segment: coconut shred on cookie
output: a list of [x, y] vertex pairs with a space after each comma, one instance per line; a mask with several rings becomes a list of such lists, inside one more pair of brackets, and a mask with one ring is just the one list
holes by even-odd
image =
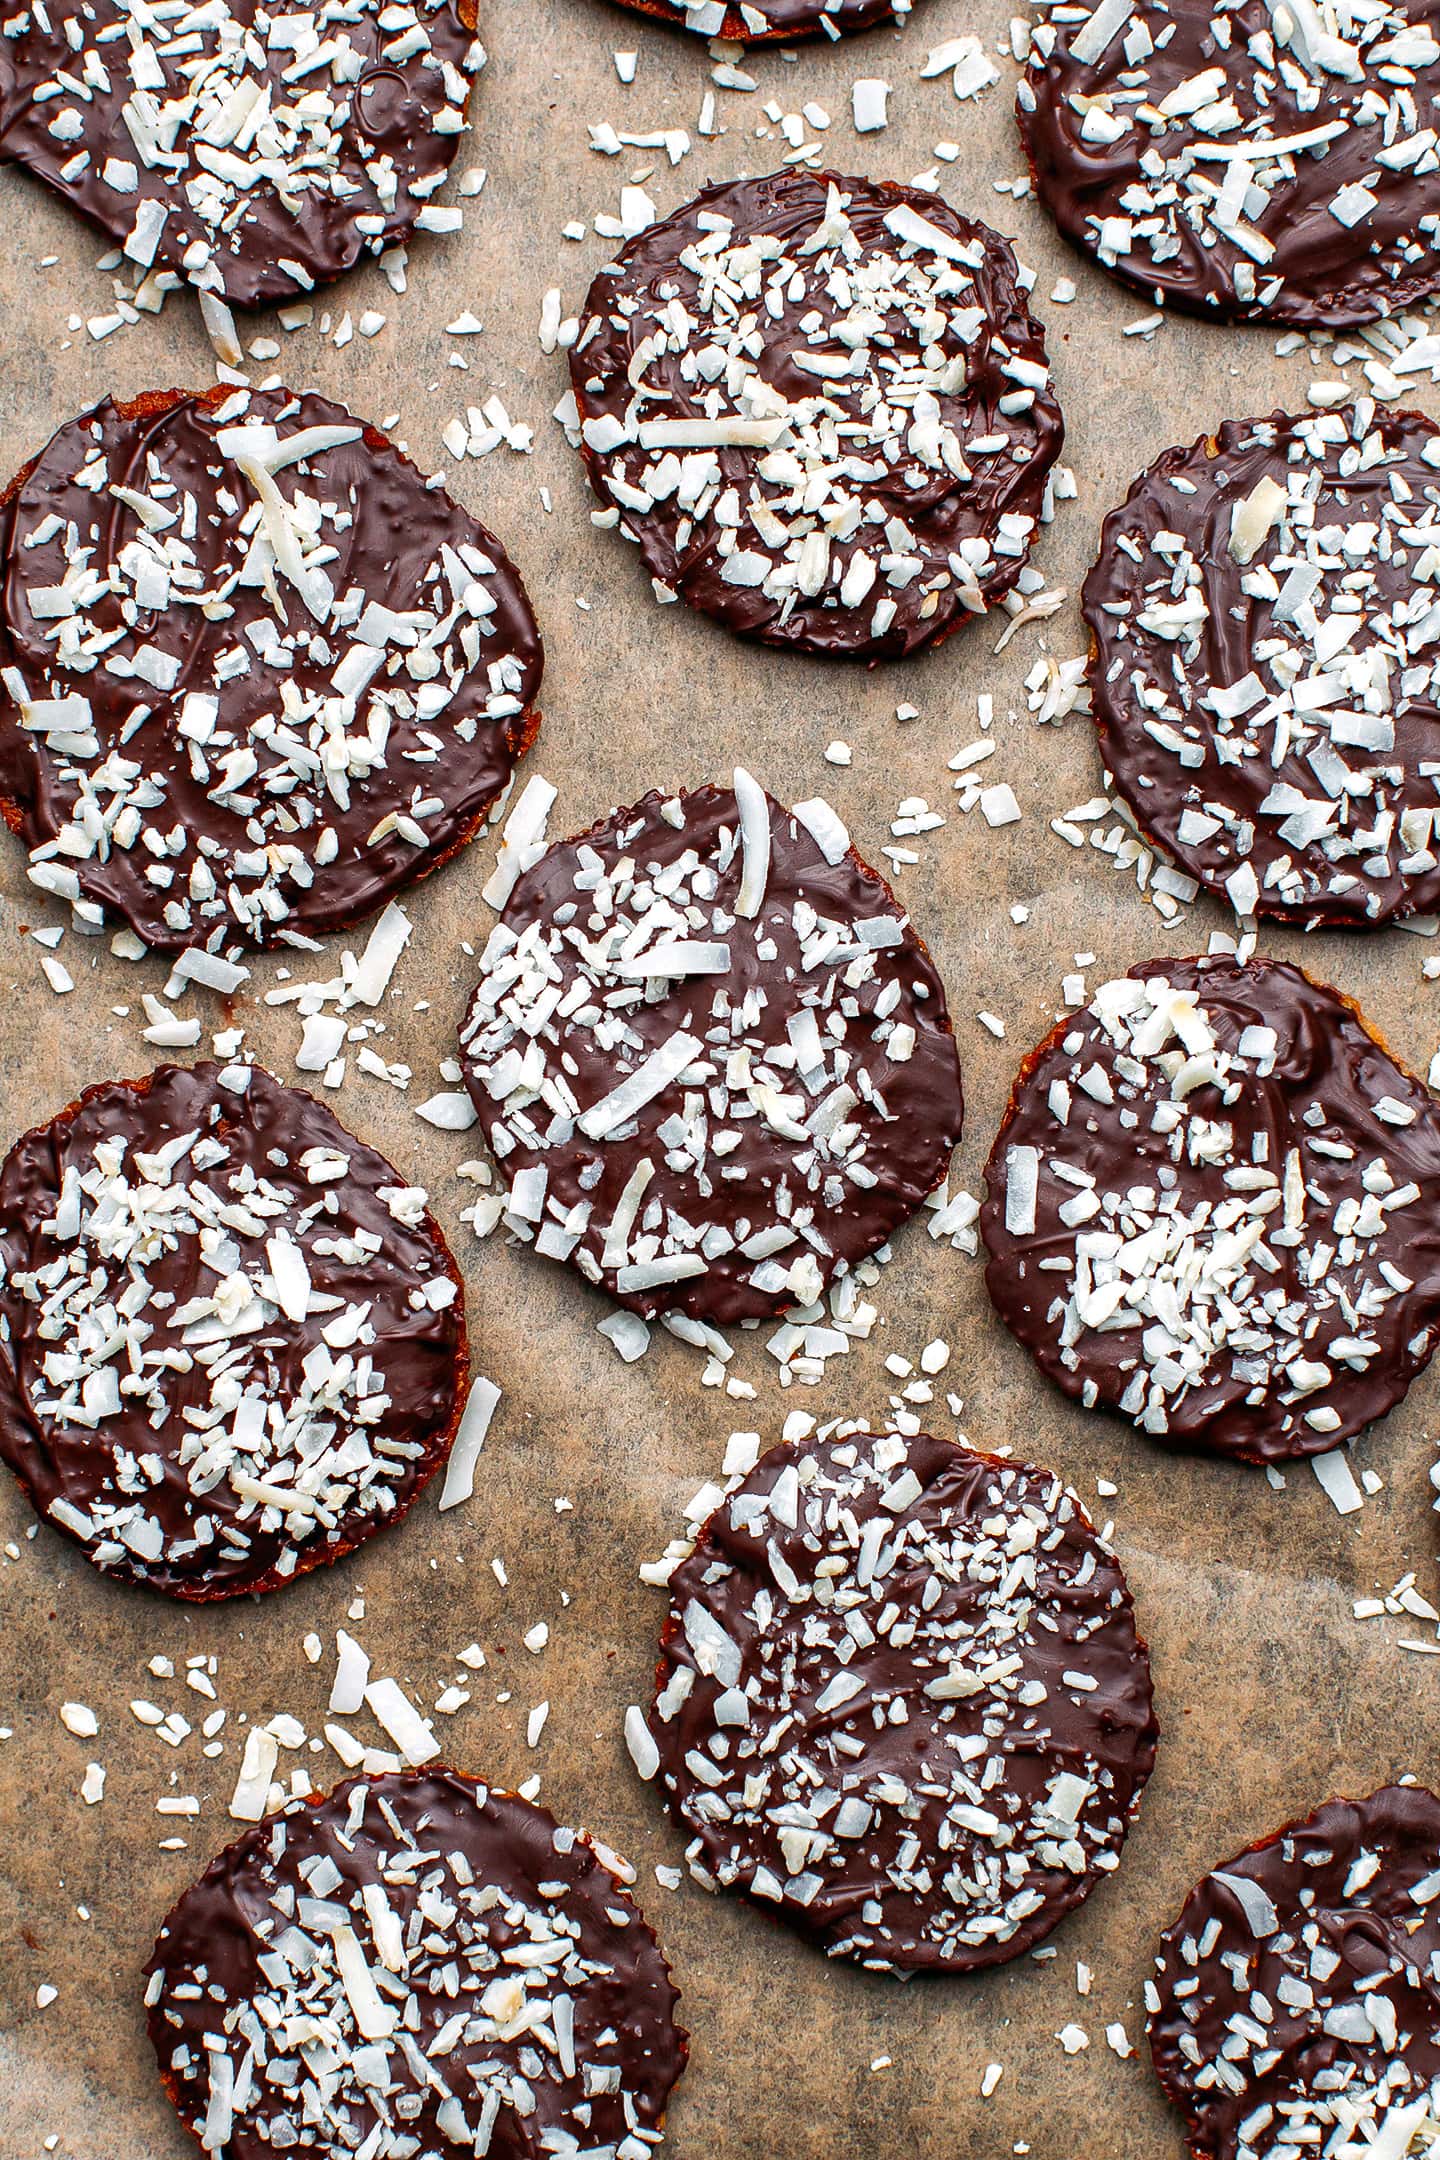
[[31, 853], [31, 883], [73, 905], [82, 928], [116, 915], [153, 948], [299, 942], [352, 923], [465, 844], [494, 805], [539, 725], [532, 703], [543, 670], [539, 635], [518, 575], [497, 542], [381, 436], [326, 398], [274, 388], [106, 400], [57, 432], [0, 503], [0, 807]]
[[1101, 0], [1094, 8], [1042, 0], [1017, 105], [1021, 133], [1040, 194], [1064, 234], [1132, 287], [1201, 312], [1338, 329], [1397, 311], [1433, 290], [1440, 278], [1435, 238], [1440, 208], [1440, 56], [1434, 0], [1394, 7], [1381, 0], [1246, 0], [1214, 7], [1172, 8], [1166, 0]]
[[571, 365], [581, 444], [595, 489], [641, 552], [661, 601], [683, 599], [742, 635], [794, 650], [875, 658], [901, 656], [937, 641], [1002, 598], [1018, 580], [1047, 500], [1047, 476], [1064, 436], [1043, 342], [1009, 243], [924, 190], [795, 170], [715, 187], [635, 238], [591, 288]]
[[483, 954], [481, 979], [461, 1038], [465, 1079], [509, 1188], [506, 1225], [548, 1257], [566, 1261], [645, 1317], [669, 1308], [723, 1325], [807, 1302], [882, 1244], [944, 1176], [963, 1118], [959, 1063], [942, 987], [927, 952], [882, 880], [856, 857], [836, 812], [818, 799], [786, 811], [740, 770], [733, 791], [710, 787], [667, 798], [654, 794], [551, 849], [522, 877]]

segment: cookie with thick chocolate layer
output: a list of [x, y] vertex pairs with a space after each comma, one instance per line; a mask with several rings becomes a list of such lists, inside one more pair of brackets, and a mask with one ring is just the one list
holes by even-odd
[[627, 1893], [634, 1871], [544, 1810], [449, 1769], [352, 1778], [320, 1800], [294, 1802], [229, 1845], [166, 1917], [147, 1971], [148, 2027], [168, 2096], [206, 2151], [229, 2160], [264, 2160], [295, 2148], [324, 2160], [463, 2160], [533, 2160], [540, 2152], [594, 2155], [594, 2160], [644, 2160], [657, 2143], [668, 2097], [685, 2066], [688, 2039], [674, 2018], [678, 1995], [654, 1934]]
[[1085, 1405], [1120, 1412], [1159, 1441], [1264, 1463], [1328, 1452], [1394, 1407], [1429, 1361], [1440, 1333], [1440, 1103], [1387, 1053], [1351, 1003], [1286, 962], [1160, 958], [1100, 987], [1024, 1060], [986, 1168], [986, 1281], [995, 1310], [1052, 1382]]
[[61, 428], [0, 499], [0, 812], [29, 850], [31, 882], [76, 906], [89, 928], [111, 915], [161, 949], [306, 940], [350, 925], [461, 849], [489, 815], [539, 728], [540, 638], [519, 574], [495, 539], [381, 434], [317, 393], [219, 388], [203, 394], [158, 393], [126, 403], [108, 399]]
[[1186, 2116], [1189, 2142], [1197, 2160], [1290, 2160], [1298, 2152], [1395, 2155], [1433, 2149], [1416, 2135], [1440, 2102], [1440, 1801], [1421, 1786], [1393, 1786], [1358, 1801], [1335, 1799], [1202, 1878], [1163, 1938], [1146, 1996], [1154, 2066], [1167, 2095]]
[[1107, 767], [1146, 834], [1241, 913], [1359, 926], [1440, 906], [1440, 646], [1440, 595], [1433, 538], [1440, 501], [1440, 426], [1417, 412], [1379, 413], [1368, 403], [1340, 411], [1227, 422], [1215, 437], [1169, 451], [1137, 479], [1125, 504], [1108, 517], [1082, 599], [1093, 642], [1089, 673], [1094, 717]]
[[644, 1317], [664, 1311], [722, 1325], [811, 1303], [888, 1238], [944, 1177], [963, 1121], [959, 1061], [942, 985], [925, 949], [884, 880], [858, 858], [836, 813], [819, 799], [785, 810], [741, 770], [733, 788], [649, 796], [551, 848], [520, 877], [483, 954], [481, 977], [460, 1036], [464, 1078], [509, 1189], [506, 1224], [549, 1258], [563, 1260]]
[[1148, 1658], [1119, 1563], [1056, 1475], [938, 1439], [841, 1425], [769, 1450], [731, 1489], [670, 1578], [671, 1602], [648, 1729], [673, 1814], [694, 1839], [686, 1857], [702, 1884], [742, 1890], [836, 1956], [893, 1972], [978, 1970], [1019, 1956], [1043, 1938], [1115, 1867], [1155, 1757], [1156, 1733]]
[[1398, 312], [1440, 286], [1432, 226], [1440, 210], [1440, 162], [1433, 147], [1440, 116], [1440, 54], [1434, 0], [1319, 10], [1308, 0], [1242, 0], [1234, 8], [1178, 7], [1165, 0], [1101, 0], [1078, 8], [1068, 0], [1042, 0], [1017, 103], [1020, 131], [1039, 194], [1065, 237], [1145, 296], [1210, 316], [1340, 329]]
[[267, 1590], [341, 1556], [405, 1513], [447, 1454], [463, 1405], [467, 1352], [462, 1281], [423, 1195], [312, 1098], [255, 1066], [163, 1066], [145, 1080], [101, 1083], [13, 1146], [0, 1169], [0, 1451], [39, 1514], [78, 1543], [101, 1572], [195, 1602]]
[[1047, 501], [1047, 477], [1064, 439], [1040, 326], [1031, 315], [1010, 243], [922, 189], [796, 169], [713, 187], [629, 241], [591, 288], [570, 362], [581, 446], [594, 489], [641, 555], [661, 601], [683, 600], [743, 636], [789, 650], [873, 660], [906, 655], [940, 640], [1003, 598], [1018, 581]]
[[821, 35], [830, 36], [866, 29], [887, 21], [903, 27], [912, 10], [913, 0], [621, 0], [621, 4], [659, 20], [677, 24], [709, 39], [727, 39], [753, 44]]
[[463, 139], [471, 80], [484, 64], [473, 0], [362, 0], [321, 12], [284, 0], [260, 10], [219, 0], [201, 9], [147, 8], [141, 14], [112, 0], [29, 0], [0, 27], [0, 158], [25, 166], [113, 241], [139, 276], [162, 271], [243, 306], [292, 301], [420, 230], [453, 231], [461, 213], [432, 204]]

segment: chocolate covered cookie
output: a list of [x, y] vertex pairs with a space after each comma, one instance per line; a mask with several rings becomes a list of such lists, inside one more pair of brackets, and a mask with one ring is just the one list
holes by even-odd
[[1030, 314], [1010, 243], [924, 190], [796, 169], [716, 186], [631, 240], [591, 287], [570, 362], [583, 452], [594, 489], [640, 552], [660, 600], [682, 599], [744, 636], [791, 650], [874, 659], [906, 655], [941, 639], [1009, 592], [1026, 560], [1064, 434], [1040, 327]]
[[833, 1954], [897, 1972], [974, 1970], [1015, 1958], [1039, 1941], [1114, 1868], [1155, 1757], [1149, 1663], [1119, 1564], [1056, 1476], [933, 1438], [842, 1426], [768, 1450], [712, 1515], [674, 1574], [649, 1729], [673, 1814], [692, 1835], [690, 1868], [707, 1887], [740, 1888]]
[[997, 1313], [1054, 1383], [1087, 1406], [1119, 1411], [1160, 1441], [1266, 1463], [1328, 1451], [1392, 1409], [1430, 1359], [1440, 1327], [1440, 1104], [1392, 1058], [1348, 1001], [1281, 961], [1156, 960], [1100, 987], [1024, 1061], [986, 1169], [986, 1282]]
[[901, 26], [908, 19], [914, 0], [622, 0], [622, 4], [662, 21], [676, 23], [704, 37], [758, 43], [820, 35], [832, 37], [888, 21]]
[[509, 1189], [508, 1226], [646, 1317], [665, 1310], [724, 1324], [807, 1303], [884, 1242], [945, 1175], [963, 1118], [959, 1062], [942, 986], [927, 953], [885, 882], [857, 857], [835, 812], [819, 800], [784, 809], [740, 771], [733, 790], [710, 786], [666, 798], [656, 792], [550, 849], [519, 881], [489, 942], [460, 1045], [465, 1081]]
[[432, 205], [463, 137], [470, 81], [484, 63], [473, 0], [360, 0], [321, 11], [280, 0], [261, 9], [215, 0], [205, 7], [121, 6], [117, 0], [26, 0], [0, 26], [0, 157], [27, 167], [112, 240], [139, 274], [163, 269], [243, 306], [292, 301], [420, 229], [452, 230], [460, 213]]
[[459, 1417], [467, 1368], [462, 1282], [423, 1195], [311, 1098], [256, 1067], [207, 1064], [93, 1086], [70, 1108], [16, 1142], [0, 1168], [0, 1451], [40, 1515], [75, 1540], [101, 1572], [197, 1602], [270, 1589], [344, 1554], [406, 1511], [447, 1454]]
[[1043, 0], [1018, 98], [1020, 131], [1040, 195], [1065, 237], [1143, 294], [1213, 316], [1343, 328], [1403, 309], [1437, 288], [1440, 272], [1432, 227], [1440, 209], [1440, 162], [1434, 143], [1440, 115], [1440, 53], [1433, 0], [1401, 6], [1342, 0], [1331, 9], [1303, 0], [1242, 0], [1234, 7], [1180, 7], [1167, 0], [1099, 0], [1095, 5]]
[[1335, 1799], [1201, 1879], [1165, 1936], [1146, 1992], [1152, 2053], [1162, 2086], [1186, 2116], [1189, 2141], [1197, 2160], [1291, 2160], [1300, 2153], [1362, 2155], [1389, 2160], [1432, 2148], [1417, 2135], [1440, 2099], [1440, 1799], [1424, 1788], [1395, 1786], [1358, 1801]]
[[315, 393], [218, 389], [199, 396], [173, 392], [100, 405], [61, 428], [0, 501], [0, 811], [29, 850], [33, 883], [77, 906], [88, 925], [113, 915], [161, 949], [309, 939], [352, 924], [463, 846], [485, 820], [539, 727], [540, 637], [518, 573], [496, 541], [378, 432]]
[[167, 1916], [146, 1974], [149, 2027], [167, 2093], [206, 2152], [231, 2160], [272, 2160], [277, 2152], [303, 2151], [319, 2160], [536, 2160], [541, 2153], [643, 2160], [656, 2148], [667, 2099], [686, 2062], [686, 2036], [674, 2019], [678, 1996], [653, 1933], [628, 1895], [621, 1863], [542, 1809], [446, 1769], [353, 1778], [319, 1801], [296, 1801], [228, 1846]]
[[1440, 586], [1433, 538], [1440, 501], [1440, 427], [1418, 412], [1377, 413], [1368, 402], [1342, 411], [1229, 422], [1215, 436], [1168, 452], [1137, 479], [1125, 504], [1108, 518], [1082, 600], [1092, 638], [1091, 703], [1108, 769], [1146, 834], [1243, 913], [1362, 925], [1440, 905], [1440, 710]]

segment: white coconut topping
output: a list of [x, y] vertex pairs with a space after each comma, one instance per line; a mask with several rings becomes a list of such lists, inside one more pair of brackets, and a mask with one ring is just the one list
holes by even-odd
[[[421, 2160], [415, 2127], [426, 2114], [425, 2154], [487, 2154], [533, 2138], [536, 2152], [594, 2160], [648, 2160], [656, 2145], [654, 2055], [669, 2032], [667, 2001], [636, 1974], [642, 1920], [620, 1891], [618, 1859], [591, 1866], [579, 1834], [540, 1818], [530, 1829], [479, 1789], [473, 1827], [458, 1788], [436, 1781], [440, 1813], [433, 1820], [400, 1790], [359, 1779], [314, 1822], [308, 1809], [277, 1814], [231, 1886], [224, 1943], [198, 1943], [184, 1900], [161, 1943], [147, 1998], [159, 2027], [162, 2058], [194, 2115], [203, 2148], [218, 2155], [239, 2140], [282, 2153], [322, 2144], [364, 2160]], [[640, 1972], [660, 1969], [652, 1938]], [[209, 1877], [191, 1896], [217, 1899]]]
[[[1056, 103], [1070, 161], [1103, 156], [1100, 203], [1082, 216], [1086, 240], [1100, 260], [1143, 285], [1207, 294], [1207, 284], [1241, 310], [1274, 310], [1284, 319], [1290, 294], [1281, 264], [1294, 282], [1308, 273], [1328, 218], [1335, 242], [1354, 230], [1353, 266], [1372, 250], [1384, 264], [1363, 291], [1377, 311], [1386, 311], [1386, 282], [1425, 284], [1433, 242], [1440, 45], [1426, 11], [1373, 0], [1268, 0], [1269, 23], [1239, 22], [1227, 8], [1178, 17], [1162, 0], [1101, 0], [1094, 7], [1042, 0], [1019, 104], [1022, 116]], [[1317, 266], [1315, 305], [1322, 319], [1328, 284], [1342, 306], [1353, 299], [1354, 270], [1337, 247], [1335, 266]], [[1092, 175], [1080, 176], [1080, 193], [1096, 189]], [[1075, 183], [1075, 173], [1063, 171], [1056, 187]]]
[[[1296, 910], [1329, 906], [1364, 919], [1396, 907], [1395, 885], [1433, 880], [1440, 871], [1440, 758], [1434, 755], [1432, 712], [1440, 698], [1440, 438], [1417, 420], [1388, 421], [1363, 399], [1344, 411], [1296, 417], [1282, 434], [1268, 421], [1255, 422], [1231, 454], [1246, 467], [1267, 450], [1274, 463], [1230, 509], [1227, 556], [1216, 558], [1187, 508], [1192, 481], [1186, 471], [1148, 479], [1144, 518], [1120, 512], [1118, 547], [1131, 561], [1101, 624], [1109, 687], [1126, 745], [1119, 767], [1143, 823], [1148, 789], [1135, 773], [1168, 765], [1165, 786], [1181, 803], [1173, 844], [1200, 849], [1216, 880], [1230, 864], [1249, 881], [1245, 897]], [[1173, 489], [1173, 513], [1155, 529], [1154, 490]], [[1248, 635], [1236, 643], [1230, 621], [1243, 607]]]
[[[320, 225], [329, 236], [320, 253], [344, 260], [375, 253], [414, 224], [426, 225], [429, 202], [462, 130], [470, 80], [484, 64], [484, 51], [443, 0], [356, 0], [341, 9], [253, 11], [210, 0], [202, 9], [147, 5], [139, 13], [107, 5], [63, 19], [65, 63], [28, 89], [31, 113], [53, 139], [79, 145], [61, 177], [76, 184], [98, 173], [98, 188], [134, 218], [122, 247], [129, 261], [148, 269], [166, 232], [168, 252], [201, 291], [210, 325], [225, 333], [220, 356], [237, 368], [245, 360], [222, 300], [236, 255], [258, 274], [278, 262], [298, 293], [314, 284], [300, 219]], [[379, 68], [403, 80], [415, 170], [407, 175], [367, 99]], [[62, 27], [40, 8], [5, 25], [31, 66], [40, 66]], [[134, 155], [105, 157], [107, 145]]]
[[[1045, 1060], [1046, 1106], [1022, 1097], [1025, 1131], [1044, 1140], [1006, 1149], [1005, 1237], [1037, 1240], [1004, 1296], [1022, 1295], [1050, 1355], [1082, 1384], [1084, 1401], [1103, 1400], [1158, 1435], [1194, 1419], [1198, 1402], [1223, 1433], [1226, 1405], [1264, 1407], [1265, 1440], [1278, 1453], [1317, 1453], [1321, 1436], [1358, 1430], [1357, 1384], [1384, 1367], [1388, 1307], [1416, 1287], [1406, 1272], [1409, 1209], [1423, 1198], [1417, 1177], [1437, 1143], [1433, 1123], [1398, 1129], [1365, 1105], [1399, 1077], [1380, 1052], [1346, 1062], [1347, 1100], [1326, 1093], [1302, 1034], [1294, 1047], [1270, 1025], [1233, 1026], [1235, 1000], [1267, 1011], [1264, 973], [1232, 970], [1217, 980], [1213, 1013], [1200, 990], [1173, 984], [1158, 967], [1154, 975], [1102, 983]], [[1297, 1056], [1310, 1062], [1314, 1094], [1270, 1078]], [[1337, 1024], [1317, 992], [1316, 1032]], [[1024, 1254], [996, 1246], [1008, 1273]], [[1419, 1320], [1412, 1355], [1428, 1354]]]
[[[1049, 380], [1044, 365], [1007, 344], [1015, 326], [990, 322], [976, 275], [986, 260], [981, 240], [959, 237], [906, 202], [884, 214], [888, 246], [861, 240], [849, 215], [852, 199], [832, 183], [808, 230], [787, 213], [783, 233], [736, 229], [719, 209], [699, 212], [695, 236], [677, 252], [681, 282], [656, 277], [642, 299], [624, 291], [618, 305], [633, 353], [626, 378], [592, 377], [581, 401], [583, 436], [628, 537], [639, 540], [647, 512], [679, 517], [676, 563], [705, 547], [723, 584], [759, 591], [785, 623], [797, 609], [830, 608], [858, 618], [865, 637], [884, 638], [903, 609], [922, 624], [960, 607], [982, 612], [986, 588], [1027, 552], [1037, 520], [1024, 509], [999, 512], [987, 526], [977, 505], [971, 530], [958, 515], [931, 519], [937, 502], [963, 505], [970, 484], [1027, 464], [1040, 443], [1033, 406]], [[581, 327], [576, 364], [606, 326], [593, 317]], [[967, 388], [981, 371], [1008, 379], [1005, 393]]]
[[[702, 1587], [675, 1609], [681, 1628], [649, 1726], [663, 1778], [697, 1836], [686, 1857], [704, 1887], [738, 1885], [824, 1923], [826, 1950], [876, 1967], [981, 1961], [1069, 1901], [1069, 1881], [1116, 1865], [1137, 1786], [1131, 1739], [1141, 1748], [1148, 1683], [1139, 1661], [1123, 1718], [1091, 1706], [1095, 1680], [1080, 1645], [1108, 1628], [1103, 1658], [1111, 1675], [1133, 1632], [1118, 1587], [1093, 1583], [1101, 1548], [1060, 1480], [1004, 1463], [986, 1464], [928, 1441], [841, 1423], [792, 1452], [777, 1449], [730, 1489]], [[631, 1713], [626, 1736], [642, 1777], [652, 1758]]]
[[[235, 933], [260, 942], [284, 937], [297, 895], [323, 882], [341, 853], [336, 823], [375, 799], [375, 818], [359, 852], [399, 838], [417, 857], [454, 839], [444, 781], [446, 756], [468, 757], [478, 730], [501, 732], [523, 710], [527, 668], [496, 634], [500, 565], [473, 543], [440, 542], [415, 585], [397, 593], [382, 579], [371, 592], [331, 571], [352, 557], [366, 507], [333, 459], [362, 434], [358, 425], [285, 426], [300, 407], [238, 389], [223, 407], [203, 490], [164, 423], [149, 428], [142, 467], [123, 428], [108, 442], [102, 418], [74, 423], [76, 478], [95, 505], [93, 522], [56, 523], [20, 498], [10, 566], [16, 601], [39, 611], [50, 652], [41, 677], [9, 666], [2, 683], [23, 728], [44, 738], [56, 828], [31, 847], [31, 881], [72, 901], [87, 928], [101, 920], [86, 883], [118, 859], [141, 866], [165, 940], [196, 939], [177, 965], [181, 976], [233, 991], [244, 974], [206, 948]], [[239, 634], [221, 635], [233, 592], [261, 614]], [[206, 795], [206, 818], [187, 815], [179, 777]], [[116, 683], [134, 683], [124, 728], [115, 717]], [[211, 565], [216, 525], [234, 527], [227, 550]], [[45, 587], [58, 557], [64, 578]]]
[[[513, 1233], [628, 1297], [697, 1278], [737, 1253], [755, 1290], [780, 1302], [813, 1302], [836, 1265], [827, 1219], [848, 1202], [860, 1209], [886, 1174], [887, 1093], [898, 1070], [926, 1063], [919, 1018], [931, 993], [896, 911], [852, 917], [832, 900], [844, 829], [822, 803], [787, 816], [747, 775], [737, 775], [736, 808], [690, 838], [685, 807], [703, 796], [646, 804], [602, 844], [564, 843], [569, 885], [547, 864], [544, 917], [517, 929], [506, 920], [491, 933], [462, 1043], [466, 1076], [510, 1188], [503, 1219]], [[625, 1152], [623, 1175], [583, 1148], [581, 1139]], [[752, 1177], [741, 1150], [762, 1152], [764, 1175]]]
[[[33, 1309], [44, 1357], [23, 1372], [30, 1408], [43, 1427], [86, 1442], [90, 1495], [84, 1513], [59, 1499], [51, 1512], [84, 1537], [98, 1566], [243, 1560], [258, 1535], [283, 1534], [279, 1571], [293, 1571], [302, 1546], [391, 1511], [420, 1447], [387, 1431], [393, 1406], [372, 1306], [320, 1290], [326, 1265], [378, 1266], [380, 1239], [347, 1220], [343, 1204], [344, 1155], [308, 1155], [287, 1179], [265, 1175], [219, 1132], [183, 1131], [150, 1151], [121, 1137], [98, 1140], [88, 1158], [71, 1163], [46, 1240], [54, 1256], [8, 1275], [7, 1296]], [[148, 1495], [178, 1478], [189, 1495], [184, 1529], [152, 1509]], [[179, 1255], [194, 1290], [179, 1302], [151, 1279]], [[298, 1342], [304, 1357], [283, 1386], [278, 1353]], [[437, 1256], [433, 1276], [415, 1281], [415, 1295], [453, 1283]], [[165, 1460], [142, 1446], [146, 1421], [165, 1436]], [[206, 1503], [219, 1487], [229, 1494], [223, 1512]], [[275, 1170], [289, 1169], [277, 1131]]]

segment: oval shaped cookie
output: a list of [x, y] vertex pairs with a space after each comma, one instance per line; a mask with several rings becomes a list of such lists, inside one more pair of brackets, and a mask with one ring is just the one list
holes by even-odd
[[148, 2025], [165, 2087], [187, 2128], [224, 2160], [272, 2160], [276, 2152], [302, 2149], [320, 2160], [468, 2160], [487, 2152], [499, 2160], [549, 2153], [643, 2155], [656, 2143], [668, 2096], [685, 2065], [688, 2040], [674, 2018], [678, 1995], [655, 1937], [626, 1890], [634, 1872], [538, 1807], [445, 1768], [351, 1779], [320, 1800], [294, 1802], [226, 1847], [164, 1921], [147, 1972]]
[[570, 362], [581, 444], [593, 487], [639, 550], [661, 600], [681, 599], [744, 636], [791, 650], [870, 659], [900, 656], [937, 642], [1012, 589], [1026, 561], [1064, 434], [1040, 327], [1030, 314], [1010, 243], [923, 190], [798, 169], [716, 186], [632, 239], [592, 285]]
[[14, 1144], [0, 1169], [0, 1451], [39, 1513], [77, 1542], [101, 1572], [195, 1602], [272, 1589], [347, 1552], [406, 1511], [446, 1456], [459, 1419], [468, 1361], [461, 1280], [423, 1195], [312, 1098], [257, 1067], [202, 1063], [191, 1069], [163, 1066], [145, 1080], [105, 1082]]
[[420, 229], [452, 230], [460, 213], [431, 205], [463, 138], [470, 81], [484, 63], [473, 0], [405, 0], [403, 8], [362, 0], [322, 13], [286, 0], [262, 8], [131, 9], [112, 0], [45, 0], [15, 13], [0, 40], [0, 157], [27, 167], [112, 240], [139, 274], [161, 269], [243, 306], [295, 300]]
[[1431, 1358], [1440, 1328], [1440, 1104], [1387, 1053], [1349, 1002], [1284, 962], [1156, 959], [1099, 988], [1024, 1061], [987, 1165], [981, 1228], [989, 1255], [985, 1279], [997, 1313], [1054, 1383], [1083, 1404], [1122, 1412], [1157, 1440], [1263, 1463], [1326, 1452], [1393, 1408]]
[[674, 1574], [649, 1727], [672, 1812], [694, 1838], [686, 1857], [702, 1884], [743, 1890], [834, 1955], [893, 1972], [978, 1970], [1022, 1955], [1114, 1869], [1156, 1754], [1149, 1665], [1119, 1564], [1055, 1475], [932, 1438], [839, 1425], [767, 1451], [710, 1517]]
[[1107, 767], [1146, 834], [1242, 913], [1361, 925], [1435, 907], [1440, 900], [1440, 709], [1440, 596], [1432, 535], [1440, 502], [1440, 428], [1421, 413], [1351, 409], [1226, 423], [1215, 437], [1169, 451], [1137, 479], [1125, 504], [1108, 517], [1082, 599], [1092, 638], [1092, 707]]
[[457, 851], [480, 827], [539, 728], [540, 638], [518, 573], [496, 541], [378, 432], [317, 394], [223, 389], [104, 402], [61, 428], [0, 501], [0, 810], [30, 852], [32, 882], [79, 905], [88, 924], [113, 914], [157, 948], [277, 943], [347, 927]]
[[1187, 2117], [1187, 2135], [1197, 2160], [1288, 2160], [1301, 2151], [1403, 2156], [1431, 2148], [1413, 2140], [1440, 2098], [1440, 1799], [1422, 1786], [1393, 1786], [1358, 1801], [1334, 1799], [1202, 1878], [1163, 1937], [1147, 1996], [1150, 2041], [1157, 2073], [1168, 2096]]
[[1234, 9], [1179, 8], [1163, 0], [1102, 0], [1077, 8], [1065, 0], [1043, 0], [1017, 105], [1020, 130], [1039, 194], [1064, 236], [1144, 295], [1218, 317], [1342, 328], [1401, 311], [1440, 284], [1431, 225], [1440, 208], [1440, 164], [1433, 142], [1440, 111], [1440, 53], [1433, 2], [1324, 9], [1303, 0], [1243, 0]]
[[835, 813], [819, 800], [786, 811], [741, 771], [734, 791], [711, 786], [665, 798], [656, 792], [550, 849], [520, 878], [483, 955], [481, 978], [460, 1036], [464, 1079], [510, 1191], [506, 1225], [646, 1317], [666, 1310], [723, 1324], [809, 1303], [887, 1239], [944, 1177], [963, 1120], [959, 1062], [941, 983], [925, 950], [885, 882], [856, 856]]

